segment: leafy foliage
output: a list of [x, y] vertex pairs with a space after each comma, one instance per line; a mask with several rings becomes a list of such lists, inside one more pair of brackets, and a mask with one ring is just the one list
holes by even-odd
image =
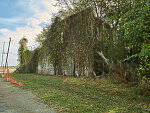
[[27, 61], [29, 56], [29, 52], [26, 45], [28, 41], [24, 36], [19, 42], [20, 46], [18, 50], [18, 53], [19, 59], [18, 59], [20, 63], [20, 66], [24, 65]]
[[30, 51], [27, 49], [26, 49], [23, 51], [25, 63], [28, 63], [29, 61], [30, 55]]
[[150, 68], [149, 64], [150, 60], [150, 36], [149, 32], [150, 28], [150, 18], [149, 20], [150, 14], [150, 5], [147, 5], [147, 1], [144, 5], [142, 1], [141, 3], [135, 5], [135, 8], [134, 8], [126, 13], [124, 15], [122, 19], [122, 25], [118, 28], [121, 35], [123, 34], [125, 36], [121, 37], [125, 39], [127, 44], [126, 43], [126, 48], [128, 48], [128, 50], [132, 50], [132, 54], [130, 51], [130, 55], [124, 60], [132, 60], [135, 62], [136, 62], [138, 74], [140, 76], [144, 76], [145, 74], [148, 78], [150, 73], [149, 67]]

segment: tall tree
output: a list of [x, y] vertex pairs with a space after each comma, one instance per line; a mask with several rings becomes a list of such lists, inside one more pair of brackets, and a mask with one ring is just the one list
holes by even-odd
[[27, 48], [27, 45], [26, 45], [28, 41], [27, 38], [23, 37], [19, 42], [20, 46], [18, 50], [19, 59], [20, 65], [26, 64], [25, 63], [25, 59], [24, 50], [28, 49]]

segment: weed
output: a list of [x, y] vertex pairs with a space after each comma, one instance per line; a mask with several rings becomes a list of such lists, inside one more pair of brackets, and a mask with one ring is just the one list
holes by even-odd
[[41, 101], [47, 104], [55, 109], [59, 112], [72, 112], [77, 113], [81, 112], [92, 113], [104, 113], [108, 112], [110, 113], [135, 112], [139, 113], [150, 112], [150, 110], [148, 104], [141, 104], [141, 101], [136, 101], [137, 96], [136, 95], [132, 95], [131, 89], [128, 88], [124, 86], [124, 84], [119, 85], [111, 83], [111, 81], [107, 79], [98, 79], [94, 80], [86, 78], [61, 77], [53, 76], [45, 76], [30, 74], [14, 74], [15, 78], [19, 81], [23, 82], [24, 86], [22, 88], [33, 91], [40, 99], [41, 97]]

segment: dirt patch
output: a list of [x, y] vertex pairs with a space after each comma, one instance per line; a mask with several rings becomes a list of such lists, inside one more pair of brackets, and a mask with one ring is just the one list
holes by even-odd
[[25, 91], [17, 87], [13, 87], [13, 85], [11, 83], [3, 81], [4, 80], [0, 78], [0, 113], [55, 113], [54, 109], [50, 108], [48, 108], [48, 106], [42, 103], [38, 102], [39, 97], [38, 99], [33, 93], [29, 91]]

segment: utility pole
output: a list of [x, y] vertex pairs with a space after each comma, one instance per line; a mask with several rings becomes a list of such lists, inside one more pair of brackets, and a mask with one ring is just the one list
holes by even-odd
[[9, 43], [8, 48], [6, 59], [5, 68], [5, 70], [8, 64], [7, 61], [8, 63], [8, 57], [10, 46], [11, 41], [11, 37], [8, 39], [10, 39]]
[[3, 69], [3, 64], [4, 66], [3, 61], [4, 51], [5, 41], [3, 44], [3, 48], [2, 59], [1, 65]]

